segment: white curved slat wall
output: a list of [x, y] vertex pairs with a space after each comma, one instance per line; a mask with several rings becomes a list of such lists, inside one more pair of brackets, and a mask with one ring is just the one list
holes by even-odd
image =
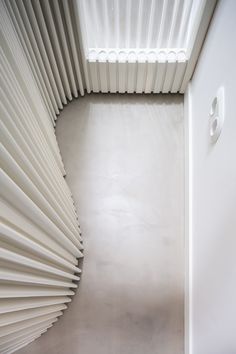
[[[0, 159], [1, 163], [0, 180], [0, 353], [12, 353], [37, 338], [55, 323], [58, 317], [62, 315], [77, 287], [81, 272], [78, 266], [78, 259], [84, 256], [81, 233], [70, 192], [63, 177], [65, 173], [55, 136], [54, 127], [56, 115], [66, 102], [84, 91], [78, 55], [71, 49], [75, 40], [71, 17], [71, 10], [67, 1], [50, 3], [58, 13], [58, 23], [63, 22], [63, 27], [58, 27], [52, 19], [48, 1], [8, 1], [0, 0], [0, 79], [1, 83], [0, 94]], [[61, 37], [69, 39], [63, 44], [71, 48], [61, 48]], [[46, 26], [42, 16], [43, 10], [48, 22]], [[65, 18], [68, 10], [68, 18], [62, 19], [62, 13]], [[52, 39], [50, 43], [49, 33]]]

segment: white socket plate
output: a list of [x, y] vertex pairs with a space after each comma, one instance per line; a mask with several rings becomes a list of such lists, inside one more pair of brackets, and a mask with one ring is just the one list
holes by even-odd
[[215, 143], [218, 139], [221, 133], [224, 122], [224, 87], [220, 87], [217, 91], [216, 95], [212, 101], [211, 107], [209, 115], [209, 131], [211, 142], [211, 143]]

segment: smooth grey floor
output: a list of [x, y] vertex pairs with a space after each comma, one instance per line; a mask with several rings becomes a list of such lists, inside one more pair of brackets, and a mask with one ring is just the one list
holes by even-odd
[[89, 95], [75, 100], [66, 107], [59, 117], [56, 131], [67, 174], [66, 179], [72, 191], [79, 215], [84, 238], [85, 254], [83, 265], [83, 273], [79, 288], [68, 309], [56, 324], [45, 335], [18, 353], [51, 354], [183, 354], [184, 332], [184, 253], [183, 230], [183, 103], [182, 96], [168, 95]]

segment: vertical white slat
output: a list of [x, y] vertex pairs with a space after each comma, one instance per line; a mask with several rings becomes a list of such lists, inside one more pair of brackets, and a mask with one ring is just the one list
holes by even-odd
[[187, 64], [186, 56], [184, 52], [179, 52], [177, 55], [177, 59], [176, 70], [174, 79], [173, 84], [171, 89], [171, 93], [177, 93], [180, 89], [183, 79]]
[[126, 0], [126, 23], [125, 27], [126, 31], [125, 34], [125, 38], [126, 48], [130, 48], [130, 43], [131, 25], [131, 16], [132, 4], [132, 0]]
[[100, 91], [103, 93], [107, 93], [108, 91], [109, 84], [108, 81], [108, 67], [107, 63], [108, 63], [107, 59], [107, 55], [106, 52], [102, 51], [98, 54], [98, 69], [100, 80]]
[[97, 44], [96, 48], [100, 48], [100, 45], [101, 41], [105, 41], [103, 42], [106, 43], [107, 33], [105, 32], [104, 9], [102, 6], [102, 0], [99, 2], [95, 1], [95, 2], [92, 0], [92, 1], [94, 4], [94, 9], [95, 13], [94, 15], [94, 19], [97, 24], [98, 28], [98, 32], [93, 34], [96, 36], [96, 40]]
[[[148, 29], [147, 33], [146, 46], [147, 49], [151, 48], [152, 45], [152, 41], [154, 29], [155, 13], [156, 2], [155, 0], [151, 0], [150, 16], [148, 24]], [[155, 25], [157, 25], [156, 23]]]
[[171, 20], [169, 31], [169, 34], [167, 44], [167, 48], [173, 48], [173, 38], [175, 34], [176, 29], [176, 25], [178, 16], [178, 14], [180, 7], [180, 0], [175, 0], [173, 5], [174, 7]]
[[127, 92], [130, 93], [134, 93], [136, 88], [137, 78], [137, 57], [136, 53], [131, 51], [128, 56], [127, 69], [128, 75], [127, 82]]
[[136, 43], [136, 48], [140, 48], [141, 39], [142, 25], [142, 21], [143, 5], [144, 5], [143, 0], [137, 0], [138, 6], [138, 11], [137, 26]]
[[157, 67], [157, 56], [155, 52], [152, 52], [148, 53], [147, 72], [146, 82], [145, 89], [145, 93], [149, 93], [153, 92], [154, 88], [154, 83], [156, 75]]
[[76, 46], [74, 31], [73, 31], [71, 15], [68, 1], [66, 0], [62, 0], [62, 2], [64, 10], [66, 23], [68, 31], [69, 38], [72, 52], [73, 60], [77, 77], [78, 82], [79, 86], [80, 93], [83, 97], [84, 93], [84, 90], [82, 78], [79, 61], [78, 52]]
[[117, 54], [113, 51], [108, 54], [108, 64], [109, 80], [110, 88], [109, 86], [109, 91], [112, 93], [116, 93], [117, 91]]
[[58, 0], [52, 0], [52, 8], [55, 15], [55, 24], [60, 37], [60, 42], [64, 56], [65, 64], [68, 74], [68, 79], [70, 83], [71, 89], [73, 93], [74, 97], [78, 97], [78, 94], [73, 70], [72, 65], [69, 48], [69, 43], [68, 43], [65, 31], [61, 13]]
[[156, 46], [158, 49], [163, 48], [163, 38], [165, 26], [166, 19], [167, 15], [168, 7], [168, 0], [163, 0], [163, 3], [161, 11], [160, 21], [160, 25], [158, 33], [157, 42]]
[[163, 84], [162, 92], [165, 93], [166, 93], [170, 92], [172, 87], [175, 75], [177, 63], [177, 56], [175, 52], [170, 52], [168, 55], [167, 65], [166, 72]]
[[78, 34], [78, 38], [81, 51], [81, 56], [83, 67], [82, 67], [84, 75], [87, 93], [90, 93], [91, 91], [89, 77], [87, 64], [86, 57], [88, 52], [87, 43], [87, 26], [84, 20], [84, 13], [83, 2], [73, 1], [72, 6], [74, 6], [75, 18], [75, 23], [77, 30]]
[[97, 52], [95, 51], [91, 51], [89, 54], [89, 60], [88, 65], [91, 82], [91, 87], [93, 92], [99, 92], [100, 88], [99, 82], [98, 69], [97, 56]]
[[108, 6], [108, 1], [110, 0], [101, 0], [101, 4], [103, 17], [104, 26], [105, 42], [105, 48], [107, 49], [109, 48], [110, 38], [109, 20], [109, 15], [110, 17]]
[[63, 83], [63, 87], [65, 88], [66, 95], [69, 100], [72, 100], [71, 90], [70, 87], [67, 74], [65, 65], [62, 53], [60, 46], [59, 40], [55, 24], [52, 13], [51, 7], [49, 2], [45, 1], [43, 1], [41, 5], [42, 6], [45, 18], [48, 28], [51, 39], [52, 44], [55, 54], [56, 60], [57, 58], [59, 69], [60, 67], [60, 72]]
[[120, 46], [120, 11], [119, 0], [114, 0], [114, 8], [115, 24], [115, 48], [119, 48]]
[[35, 45], [39, 48], [42, 58], [43, 62], [45, 66], [47, 73], [53, 92], [55, 98], [58, 106], [61, 110], [63, 107], [62, 102], [60, 96], [57, 85], [55, 80], [50, 62], [46, 51], [45, 44], [42, 37], [36, 17], [34, 11], [33, 7], [31, 2], [28, 1], [24, 3], [27, 13], [29, 19], [34, 33], [37, 44]]
[[[119, 48], [122, 49], [126, 47], [126, 26], [127, 20], [126, 22], [127, 17], [127, 13], [126, 9], [127, 9], [126, 5], [126, 1], [119, 0], [119, 14], [118, 12], [119, 18]], [[100, 47], [102, 43], [102, 36], [100, 42], [100, 44], [101, 42]]]
[[[87, 48], [88, 51], [90, 47], [94, 48], [98, 48], [98, 38], [99, 32], [98, 15], [97, 6], [96, 2], [92, 0], [87, 0], [89, 1], [82, 1], [82, 4], [84, 12], [80, 12], [82, 17], [84, 14], [86, 27], [87, 28], [87, 32], [89, 32], [90, 45]], [[91, 29], [93, 33], [92, 37], [91, 35]], [[90, 16], [87, 15], [90, 14]]]
[[[95, 38], [90, 36], [90, 32], [89, 30], [91, 26], [92, 22], [94, 27], [95, 32], [97, 32], [97, 28], [95, 28], [95, 24], [93, 19], [93, 15], [92, 4], [91, 0], [85, 1], [81, 1], [77, 2], [76, 1], [75, 6], [77, 10], [77, 19], [79, 22], [80, 27], [81, 25], [81, 32], [83, 43], [83, 44], [85, 51], [85, 55], [87, 55], [89, 49], [88, 44], [88, 40], [90, 40], [90, 47], [96, 47], [96, 43], [94, 41]], [[89, 17], [88, 18], [87, 14], [90, 13]], [[83, 32], [82, 30], [83, 27]]]
[[39, 1], [31, 0], [34, 7], [34, 12], [37, 19], [38, 25], [39, 26], [42, 38], [45, 45], [45, 49], [47, 52], [48, 59], [51, 65], [52, 70], [61, 100], [65, 105], [67, 102], [65, 94], [64, 87], [61, 80], [61, 76], [58, 67], [51, 41], [49, 36], [41, 6]]
[[140, 93], [144, 92], [147, 75], [147, 57], [145, 53], [144, 52], [140, 52], [142, 53], [139, 53], [139, 61], [137, 71], [137, 78], [136, 89], [136, 93]]
[[162, 91], [164, 80], [165, 79], [167, 62], [166, 53], [164, 52], [160, 52], [158, 55], [158, 59], [157, 72], [155, 80], [154, 88], [153, 92], [156, 93], [158, 93]]
[[188, 19], [190, 18], [190, 14], [193, 0], [184, 0], [184, 5], [181, 19], [178, 33], [177, 46], [179, 48], [184, 47], [183, 42], [184, 44], [184, 40], [186, 33], [187, 26], [188, 24]]
[[38, 63], [36, 59], [30, 42], [29, 37], [21, 17], [18, 9], [15, 2], [10, 3], [10, 1], [6, 3], [11, 17], [22, 45], [31, 69], [34, 75], [36, 81], [41, 93], [43, 99], [47, 107], [47, 111], [49, 112], [52, 124], [55, 125], [56, 114], [51, 100], [47, 92], [47, 89], [40, 70]]
[[125, 92], [127, 89], [127, 56], [125, 52], [124, 51], [120, 51], [118, 55], [119, 60], [118, 65], [118, 89], [119, 93], [125, 93]]
[[[47, 90], [48, 91], [44, 94], [49, 96], [53, 106], [56, 114], [59, 114], [59, 111], [57, 103], [56, 98], [54, 95], [53, 89], [47, 73], [47, 71], [44, 63], [38, 46], [34, 35], [33, 30], [26, 11], [24, 5], [21, 0], [16, 3], [18, 7], [19, 12], [22, 19], [23, 26], [25, 26], [25, 29], [27, 33], [28, 37], [25, 41], [27, 46], [27, 41], [29, 44], [29, 48], [31, 45], [34, 53], [34, 55], [32, 55], [32, 61], [34, 56], [35, 60], [37, 60], [40, 71], [42, 75], [43, 81], [45, 84]], [[12, 6], [14, 6], [14, 2], [12, 2]]]
[[185, 23], [185, 27], [183, 31], [183, 35], [182, 39], [183, 43], [183, 47], [188, 49], [192, 46], [189, 42], [189, 41], [192, 35], [194, 35], [196, 28], [195, 26], [199, 27], [199, 20], [203, 15], [200, 10], [204, 8], [204, 3], [208, 0], [191, 0], [191, 5], [189, 9], [188, 15], [188, 19]]

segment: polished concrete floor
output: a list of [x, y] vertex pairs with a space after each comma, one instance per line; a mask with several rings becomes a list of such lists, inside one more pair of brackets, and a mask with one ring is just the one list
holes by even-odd
[[47, 333], [19, 353], [50, 354], [183, 354], [184, 332], [184, 251], [183, 228], [183, 107], [182, 96], [156, 95], [88, 95], [72, 102], [64, 110], [58, 119], [56, 131], [67, 174], [66, 179], [72, 191], [79, 215], [84, 239], [85, 253], [82, 279], [76, 294], [63, 316]]

